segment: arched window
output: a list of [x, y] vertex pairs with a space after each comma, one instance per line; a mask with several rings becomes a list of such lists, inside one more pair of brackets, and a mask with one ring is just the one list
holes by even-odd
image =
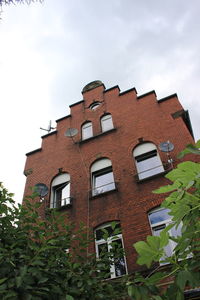
[[95, 101], [97, 102], [95, 102], [90, 105], [90, 109], [94, 111], [95, 110], [101, 105], [101, 102]]
[[89, 138], [93, 136], [93, 131], [92, 122], [89, 121], [89, 122], [83, 124], [82, 127], [82, 140], [88, 139]]
[[[126, 274], [127, 270], [126, 261], [123, 249], [124, 249], [123, 240], [121, 231], [121, 227], [119, 222], [111, 222], [113, 223], [108, 223], [103, 225], [99, 227], [95, 230], [95, 242], [96, 254], [97, 258], [103, 257], [103, 255], [107, 253], [112, 251], [113, 255], [110, 266], [108, 266], [108, 278], [115, 278]], [[106, 240], [105, 237], [105, 231], [106, 233]], [[116, 258], [115, 256], [116, 253]]]
[[137, 146], [133, 151], [133, 155], [135, 159], [139, 180], [150, 177], [157, 174], [164, 172], [164, 169], [158, 152], [156, 146], [152, 143], [148, 142]]
[[104, 132], [110, 130], [114, 128], [112, 119], [112, 115], [111, 114], [107, 114], [102, 117], [101, 118], [101, 124], [102, 132]]
[[[172, 223], [173, 223], [170, 215], [169, 214], [169, 209], [162, 208], [158, 208], [158, 209], [153, 210], [148, 214], [149, 218], [150, 225], [152, 230], [152, 234], [155, 236], [159, 236], [162, 230], [167, 226]], [[164, 247], [165, 255], [167, 257], [172, 256], [174, 248], [175, 248], [176, 244], [174, 241], [170, 240], [169, 241], [168, 245]], [[181, 235], [181, 231], [182, 225], [180, 224], [176, 229], [176, 226], [172, 227], [169, 231], [169, 235], [172, 237], [182, 236]], [[165, 257], [161, 258], [161, 264], [164, 259], [164, 258]]]
[[107, 158], [103, 158], [93, 163], [92, 167], [91, 168], [92, 191], [92, 196], [107, 192], [108, 191], [113, 190], [115, 189], [115, 185], [112, 167], [112, 161]]
[[70, 204], [70, 175], [67, 173], [63, 173], [54, 178], [51, 185], [51, 191], [50, 208], [59, 208]]

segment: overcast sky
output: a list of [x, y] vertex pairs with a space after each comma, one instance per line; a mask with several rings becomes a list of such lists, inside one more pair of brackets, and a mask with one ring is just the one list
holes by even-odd
[[26, 158], [25, 153], [40, 147], [42, 133], [39, 127], [46, 127], [49, 122], [69, 114], [68, 105], [78, 101], [82, 100], [81, 90], [89, 82], [95, 80], [101, 80], [107, 88], [118, 84], [122, 92], [135, 86], [139, 95], [152, 90], [156, 91], [158, 99], [176, 92], [185, 109], [189, 110], [196, 140], [200, 138], [199, 126], [200, 122], [200, 16], [200, 0], [174, 0], [163, 1], [159, 0], [78, 0], [74, 1], [66, 0], [44, 0], [43, 4], [35, 3], [28, 5], [16, 5], [4, 6], [0, 22], [0, 119], [1, 137], [0, 158], [0, 179], [9, 190], [15, 194], [15, 199], [20, 202], [22, 198], [25, 181], [23, 173]]

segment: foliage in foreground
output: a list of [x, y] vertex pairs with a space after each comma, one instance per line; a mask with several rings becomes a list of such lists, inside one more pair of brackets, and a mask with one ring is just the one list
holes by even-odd
[[44, 0], [0, 0], [0, 7], [2, 4], [6, 4], [6, 5], [10, 4], [25, 3], [30, 4], [32, 2], [41, 2]]
[[111, 257], [105, 256], [97, 261], [95, 255], [88, 253], [88, 244], [87, 235], [84, 227], [80, 228], [78, 231], [64, 221], [63, 215], [53, 210], [46, 219], [42, 219], [38, 213], [39, 203], [31, 204], [28, 200], [25, 206], [15, 207], [11, 196], [1, 184], [0, 187], [0, 299], [13, 299], [32, 300], [46, 299], [50, 300], [61, 299], [69, 300], [78, 299], [118, 299], [119, 295], [121, 300], [126, 288], [120, 283], [115, 281], [101, 280], [107, 276], [108, 268]]
[[[164, 201], [161, 206], [170, 210], [170, 214], [174, 223], [169, 225], [162, 231], [160, 236], [148, 236], [146, 241], [137, 242], [134, 246], [139, 255], [137, 263], [140, 265], [145, 265], [152, 268], [147, 277], [140, 275], [135, 276], [134, 280], [128, 282], [128, 292], [132, 299], [139, 300], [148, 300], [152, 299], [157, 300], [184, 300], [184, 290], [199, 287], [200, 283], [200, 164], [189, 161], [178, 164], [177, 168], [168, 173], [165, 177], [171, 181], [171, 184], [160, 188], [154, 191], [155, 194], [167, 193], [171, 192]], [[200, 155], [200, 140], [194, 145], [189, 145], [179, 154], [180, 159], [185, 155], [191, 153]], [[170, 239], [177, 243], [172, 257], [165, 256], [164, 248], [169, 242]], [[175, 238], [170, 236], [168, 232], [174, 225], [176, 228], [182, 223], [182, 235]], [[163, 282], [168, 282], [170, 283], [163, 288]], [[158, 265], [161, 260], [165, 267]]]
[[[86, 229], [82, 227], [77, 231], [72, 226], [65, 222], [62, 215], [54, 210], [43, 220], [38, 213], [39, 203], [32, 204], [28, 201], [25, 206], [15, 207], [11, 194], [0, 183], [0, 299], [4, 300], [8, 299], [37, 300], [43, 299], [74, 300], [122, 299], [126, 294], [124, 283], [126, 276], [123, 280], [102, 280], [109, 275], [109, 265], [115, 258], [114, 253], [106, 253], [98, 261], [94, 255], [88, 252], [88, 246], [91, 241], [87, 239]], [[160, 188], [153, 193], [168, 193], [167, 199], [162, 203], [162, 207], [170, 209], [173, 222], [163, 230], [160, 236], [148, 236], [146, 241], [137, 242], [134, 246], [139, 255], [138, 260], [138, 265], [146, 265], [150, 274], [146, 277], [140, 274], [136, 274], [127, 281], [128, 293], [132, 300], [184, 300], [184, 289], [198, 287], [200, 283], [200, 173], [200, 164], [188, 161], [181, 163], [165, 176], [173, 183]], [[180, 154], [181, 158], [188, 153], [200, 154], [200, 141], [195, 145], [190, 145]], [[165, 256], [164, 248], [171, 238], [176, 244], [173, 256], [169, 257]], [[168, 232], [172, 226], [178, 226], [182, 223], [182, 235], [176, 238], [169, 236]], [[161, 260], [167, 265], [159, 266]], [[33, 194], [31, 201], [35, 199]]]

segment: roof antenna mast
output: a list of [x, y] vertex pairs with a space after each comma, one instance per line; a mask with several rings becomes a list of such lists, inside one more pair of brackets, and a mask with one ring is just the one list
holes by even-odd
[[50, 131], [56, 128], [54, 127], [52, 127], [51, 124], [51, 120], [50, 120], [47, 128], [45, 129], [46, 128], [41, 128], [40, 126], [40, 129], [48, 132], [48, 133], [52, 132]]

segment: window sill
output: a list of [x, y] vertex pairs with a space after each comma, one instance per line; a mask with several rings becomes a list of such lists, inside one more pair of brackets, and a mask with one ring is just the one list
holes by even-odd
[[164, 166], [165, 170], [164, 171], [154, 175], [141, 179], [139, 179], [138, 174], [134, 175], [135, 180], [137, 183], [141, 183], [145, 182], [149, 180], [155, 179], [159, 177], [162, 177], [174, 168], [170, 167], [168, 166], [170, 165], [166, 165]]
[[117, 128], [113, 128], [107, 131], [101, 132], [101, 133], [91, 137], [87, 139], [81, 140], [77, 142], [74, 143], [77, 144], [83, 144], [87, 142], [100, 137], [108, 134], [117, 130]]
[[72, 203], [74, 198], [72, 197], [70, 197], [70, 203], [67, 204], [59, 207], [51, 208], [47, 208], [46, 211], [47, 213], [51, 213], [51, 211], [60, 211], [71, 208], [72, 207]]
[[111, 194], [119, 191], [118, 190], [118, 189], [116, 181], [115, 183], [115, 188], [111, 190], [97, 194], [98, 195], [92, 195], [92, 191], [90, 191], [90, 199], [96, 199], [94, 198], [105, 197], [103, 196]]
[[135, 179], [137, 183], [142, 183], [147, 181], [150, 180], [160, 177], [163, 177], [166, 173], [167, 175], [168, 171], [164, 171], [162, 172], [151, 176], [141, 179], [139, 179], [138, 174], [134, 175]]

